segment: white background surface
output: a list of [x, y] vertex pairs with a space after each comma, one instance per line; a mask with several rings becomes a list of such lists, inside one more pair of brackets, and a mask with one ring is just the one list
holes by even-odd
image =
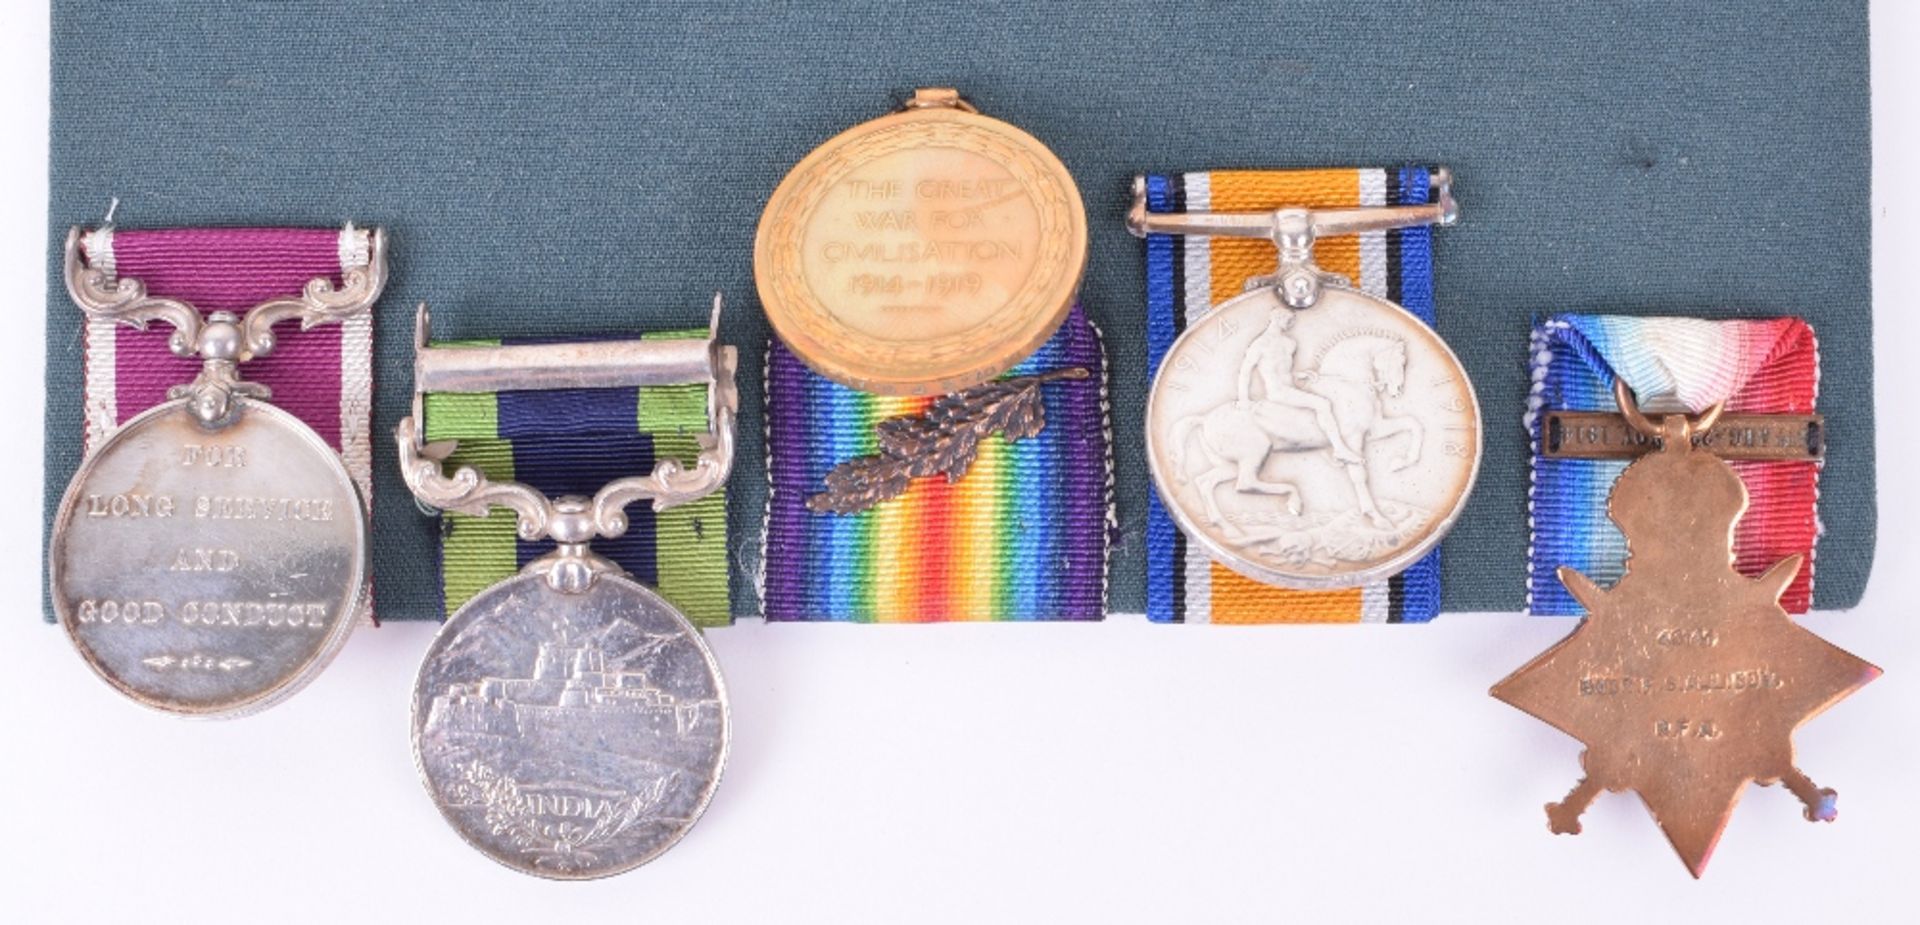
[[714, 921], [1215, 921], [1553, 918], [1568, 921], [1914, 920], [1913, 833], [1920, 830], [1920, 619], [1908, 581], [1920, 565], [1914, 470], [1919, 288], [1910, 262], [1920, 248], [1916, 108], [1920, 15], [1882, 2], [1873, 15], [1875, 284], [1881, 535], [1873, 580], [1858, 610], [1809, 616], [1805, 625], [1886, 668], [1888, 674], [1796, 735], [1803, 769], [1842, 794], [1839, 822], [1812, 826], [1783, 788], [1749, 788], [1702, 883], [1693, 882], [1633, 796], [1602, 796], [1579, 837], [1550, 836], [1541, 809], [1578, 778], [1576, 742], [1485, 695], [1488, 686], [1566, 633], [1572, 624], [1507, 615], [1451, 615], [1426, 628], [1162, 628], [1128, 616], [1091, 626], [800, 627], [746, 624], [710, 635], [733, 693], [734, 752], [712, 809], [686, 841], [649, 867], [608, 881], [560, 885], [513, 874], [467, 849], [441, 820], [415, 778], [408, 743], [407, 691], [434, 626], [404, 623], [358, 633], [321, 680], [286, 704], [241, 722], [193, 723], [161, 717], [124, 702], [93, 678], [58, 631], [37, 620], [47, 101], [46, 10], [16, 10], [0, 39], [0, 167], [0, 303], [8, 306], [16, 350], [0, 370], [13, 449], [0, 456], [5, 618], [0, 633], [0, 921], [34, 921]]

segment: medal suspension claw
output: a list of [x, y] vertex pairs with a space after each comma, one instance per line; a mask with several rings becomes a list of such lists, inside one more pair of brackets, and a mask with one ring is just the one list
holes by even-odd
[[606, 573], [620, 574], [623, 570], [616, 563], [592, 552], [588, 544], [598, 532], [589, 499], [578, 496], [564, 496], [552, 502], [548, 533], [558, 543], [555, 550], [530, 562], [522, 572], [543, 577], [551, 588], [563, 594], [578, 594], [587, 591], [599, 575]]
[[190, 398], [188, 409], [202, 425], [211, 428], [223, 427], [231, 423], [238, 409], [233, 399], [236, 395], [263, 401], [272, 397], [270, 388], [262, 384], [244, 381], [239, 377], [238, 364], [242, 343], [242, 333], [235, 314], [215, 311], [198, 331], [196, 351], [203, 361], [202, 369], [192, 383], [168, 388], [169, 399]]

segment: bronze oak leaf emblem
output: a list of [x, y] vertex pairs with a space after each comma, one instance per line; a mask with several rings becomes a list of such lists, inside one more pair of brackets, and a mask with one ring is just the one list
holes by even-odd
[[980, 442], [996, 432], [1013, 442], [1040, 434], [1046, 423], [1041, 388], [1047, 382], [1084, 379], [1090, 374], [1086, 368], [1070, 367], [1036, 375], [1005, 378], [936, 398], [922, 414], [888, 419], [875, 426], [879, 454], [855, 458], [834, 467], [824, 478], [826, 490], [807, 498], [806, 506], [815, 513], [852, 514], [903, 494], [914, 479], [943, 474], [952, 483], [965, 475], [977, 456]]

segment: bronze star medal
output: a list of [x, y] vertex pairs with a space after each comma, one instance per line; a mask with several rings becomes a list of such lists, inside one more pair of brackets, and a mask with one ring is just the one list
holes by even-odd
[[1777, 600], [1802, 565], [1802, 555], [1790, 556], [1751, 580], [1733, 568], [1732, 531], [1748, 504], [1746, 488], [1728, 464], [1693, 445], [1692, 435], [1707, 430], [1717, 409], [1698, 422], [1673, 414], [1655, 426], [1633, 409], [1631, 394], [1615, 388], [1627, 417], [1657, 438], [1658, 449], [1629, 466], [1610, 492], [1609, 515], [1629, 541], [1628, 571], [1611, 590], [1564, 566], [1558, 576], [1589, 613], [1572, 634], [1495, 686], [1492, 695], [1585, 742], [1582, 761], [1586, 774], [1562, 802], [1546, 806], [1551, 831], [1577, 835], [1581, 813], [1603, 791], [1636, 790], [1694, 876], [1699, 878], [1747, 783], [1784, 783], [1804, 804], [1808, 820], [1830, 821], [1836, 816], [1835, 790], [1819, 788], [1795, 766], [1791, 735], [1797, 727], [1878, 676], [1879, 669], [1793, 623]]

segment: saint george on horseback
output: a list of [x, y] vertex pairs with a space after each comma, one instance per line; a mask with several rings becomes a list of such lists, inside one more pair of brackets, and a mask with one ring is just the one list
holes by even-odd
[[1324, 397], [1296, 386], [1294, 372], [1297, 343], [1287, 333], [1294, 321], [1294, 311], [1277, 306], [1269, 310], [1267, 326], [1250, 344], [1243, 356], [1238, 376], [1238, 408], [1247, 409], [1253, 405], [1252, 388], [1256, 378], [1263, 384], [1265, 401], [1310, 411], [1337, 461], [1352, 464], [1362, 464], [1365, 460], [1344, 441], [1333, 415], [1332, 404]]
[[[1409, 436], [1405, 449], [1387, 462], [1391, 470], [1405, 469], [1419, 460], [1424, 428], [1412, 417], [1391, 415], [1383, 400], [1400, 396], [1405, 386], [1407, 353], [1405, 341], [1383, 331], [1360, 329], [1345, 333], [1320, 351], [1311, 370], [1295, 370], [1297, 344], [1289, 334], [1293, 311], [1278, 305], [1270, 309], [1268, 326], [1250, 344], [1240, 362], [1238, 399], [1177, 421], [1172, 430], [1174, 459], [1185, 474], [1189, 444], [1197, 446], [1205, 468], [1188, 478], [1200, 495], [1211, 523], [1228, 525], [1214, 492], [1230, 480], [1236, 491], [1284, 497], [1289, 514], [1302, 513], [1300, 491], [1291, 483], [1264, 478], [1262, 469], [1271, 454], [1327, 450], [1352, 483], [1359, 511], [1375, 528], [1392, 529], [1393, 521], [1380, 510], [1371, 490], [1366, 453], [1369, 446], [1403, 433]], [[1252, 385], [1258, 378], [1264, 394], [1255, 400]]]

